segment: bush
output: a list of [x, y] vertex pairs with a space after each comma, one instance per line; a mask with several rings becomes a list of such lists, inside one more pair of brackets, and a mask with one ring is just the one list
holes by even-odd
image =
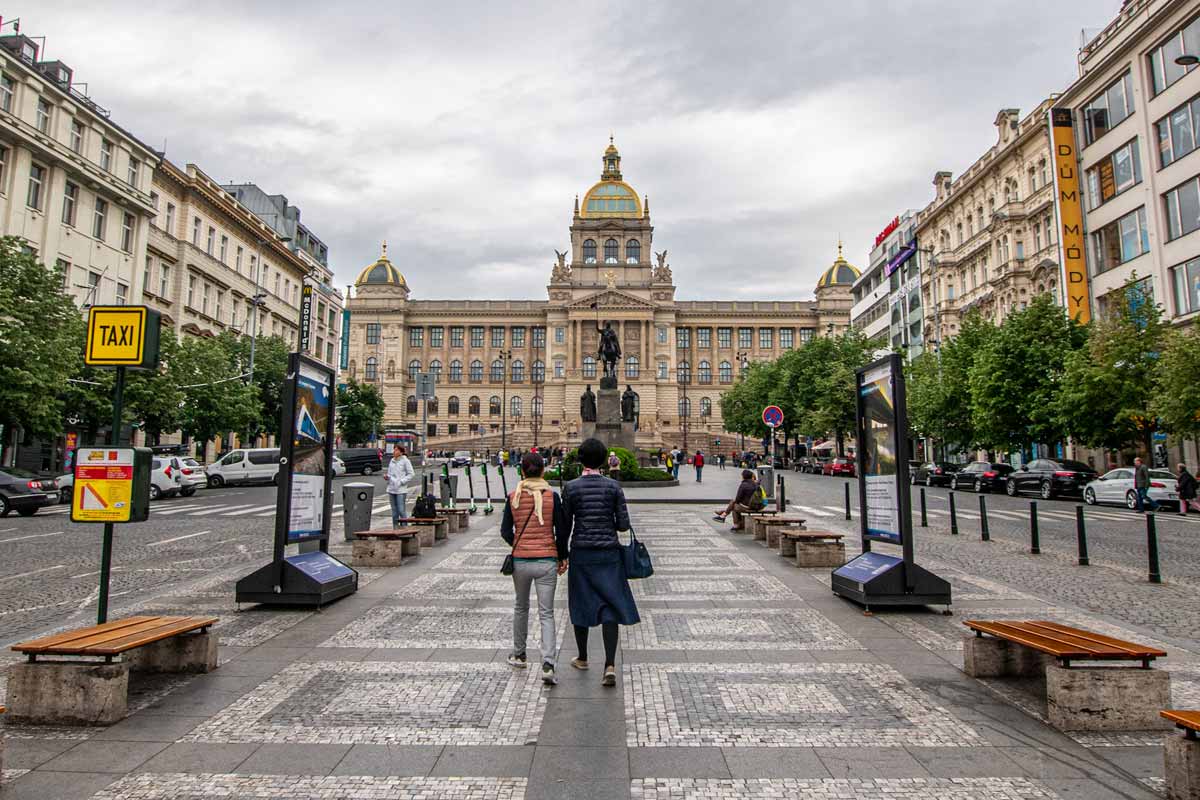
[[[659, 481], [668, 481], [673, 479], [671, 475], [663, 470], [639, 467], [635, 454], [624, 448], [616, 447], [609, 449], [617, 454], [620, 464], [617, 475], [613, 476], [624, 482]], [[546, 471], [545, 476], [546, 480], [556, 482], [560, 480], [569, 481], [579, 477], [582, 472], [582, 467], [578, 460], [578, 450], [570, 450], [560, 466]]]

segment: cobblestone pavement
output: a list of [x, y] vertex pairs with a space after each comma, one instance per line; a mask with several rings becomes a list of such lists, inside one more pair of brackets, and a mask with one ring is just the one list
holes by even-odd
[[[599, 635], [593, 635], [590, 671], [567, 667], [575, 651], [567, 616], [566, 578], [557, 587], [558, 686], [541, 682], [538, 624], [530, 618], [529, 669], [510, 668], [512, 583], [497, 573], [506, 549], [497, 534], [498, 515], [473, 517], [472, 527], [395, 569], [363, 570], [360, 591], [318, 612], [233, 605], [232, 582], [259, 560], [255, 555], [131, 596], [120, 609], [212, 613], [220, 617], [221, 667], [212, 674], [135, 681], [129, 718], [109, 728], [52, 729], [8, 724], [3, 799], [196, 800], [213, 797], [314, 800], [545, 798], [700, 800], [799, 798], [889, 800], [1004, 800], [1152, 798], [1162, 794], [1161, 732], [1115, 736], [1067, 736], [1047, 727], [1037, 695], [1003, 681], [976, 682], [961, 673], [962, 620], [973, 615], [1057, 619], [1166, 648], [1176, 703], [1200, 704], [1200, 635], [1170, 611], [1156, 617], [1147, 609], [1181, 584], [1151, 587], [1118, 566], [1075, 567], [1057, 553], [1029, 557], [1012, 544], [922, 530], [917, 539], [921, 563], [953, 581], [954, 616], [928, 609], [868, 615], [830, 593], [828, 569], [799, 569], [751, 539], [711, 520], [709, 506], [635, 504], [631, 508], [638, 533], [655, 558], [656, 576], [633, 584], [644, 622], [622, 630], [616, 688], [600, 686]], [[840, 481], [790, 481], [789, 494], [809, 526], [852, 532], [838, 512]], [[251, 555], [270, 537], [269, 519], [249, 520], [240, 535]], [[62, 626], [62, 614], [41, 619], [42, 631]], [[714, 493], [733, 485], [718, 473]], [[330, 549], [348, 557], [346, 545], [339, 541]]]

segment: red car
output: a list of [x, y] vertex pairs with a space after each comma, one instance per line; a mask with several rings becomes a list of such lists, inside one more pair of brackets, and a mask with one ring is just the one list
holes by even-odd
[[855, 476], [855, 463], [852, 458], [838, 457], [829, 460], [822, 466], [822, 475], [853, 477]]

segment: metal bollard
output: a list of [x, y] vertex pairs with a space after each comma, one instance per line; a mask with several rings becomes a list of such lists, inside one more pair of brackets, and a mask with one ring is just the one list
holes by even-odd
[[1086, 531], [1084, 517], [1084, 505], [1076, 505], [1076, 520], [1078, 551], [1078, 565], [1085, 566], [1089, 565]]
[[851, 520], [852, 516], [851, 514], [850, 495], [850, 484], [847, 480], [844, 484], [845, 514], [845, 520]]
[[1160, 571], [1156, 525], [1156, 520], [1153, 512], [1147, 512], [1146, 519], [1146, 526], [1149, 566], [1149, 572], [1148, 579], [1150, 583], [1162, 583]]
[[925, 490], [923, 486], [919, 491], [920, 504], [921, 520], [920, 526], [924, 527], [928, 527], [927, 511]]
[[986, 498], [981, 494], [979, 497], [980, 523], [981, 541], [990, 541], [990, 534], [987, 515]]
[[959, 535], [958, 526], [954, 491], [949, 491], [949, 507], [951, 530], [951, 535]]
[[1040, 554], [1040, 535], [1038, 526], [1037, 501], [1030, 501], [1030, 535], [1031, 539], [1030, 554]]

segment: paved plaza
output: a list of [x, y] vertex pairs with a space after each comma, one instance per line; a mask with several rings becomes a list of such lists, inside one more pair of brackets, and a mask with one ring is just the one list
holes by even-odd
[[[221, 668], [209, 675], [137, 681], [128, 718], [108, 728], [47, 728], [9, 724], [2, 798], [125, 800], [420, 798], [424, 800], [551, 798], [670, 800], [761, 798], [992, 800], [1154, 798], [1162, 792], [1162, 732], [1066, 735], [1046, 725], [1044, 703], [1020, 684], [969, 679], [962, 673], [963, 618], [1048, 618], [1165, 648], [1177, 706], [1200, 704], [1200, 646], [1195, 629], [1166, 632], [1130, 620], [1141, 607], [1096, 609], [1089, 601], [1105, 580], [1115, 595], [1139, 598], [1147, 590], [1119, 569], [1099, 565], [1084, 572], [1051, 553], [1039, 561], [1004, 543], [918, 528], [919, 558], [954, 584], [953, 615], [938, 609], [882, 611], [871, 616], [829, 592], [829, 569], [799, 569], [745, 535], [712, 520], [710, 506], [632, 504], [634, 524], [655, 558], [656, 576], [633, 584], [643, 623], [622, 629], [617, 688], [600, 687], [600, 636], [593, 636], [592, 671], [573, 671], [565, 579], [560, 580], [557, 617], [560, 685], [544, 687], [536, 669], [514, 670], [506, 664], [511, 630], [511, 581], [498, 573], [506, 549], [498, 535], [499, 516], [475, 515], [471, 528], [394, 569], [364, 570], [360, 591], [318, 612], [235, 606], [231, 583], [246, 569], [223, 567], [206, 578], [120, 609], [214, 614], [220, 618]], [[809, 516], [809, 527], [853, 533], [856, 525], [808, 498], [796, 483], [797, 513]], [[530, 664], [539, 663], [537, 619], [530, 619]]]

